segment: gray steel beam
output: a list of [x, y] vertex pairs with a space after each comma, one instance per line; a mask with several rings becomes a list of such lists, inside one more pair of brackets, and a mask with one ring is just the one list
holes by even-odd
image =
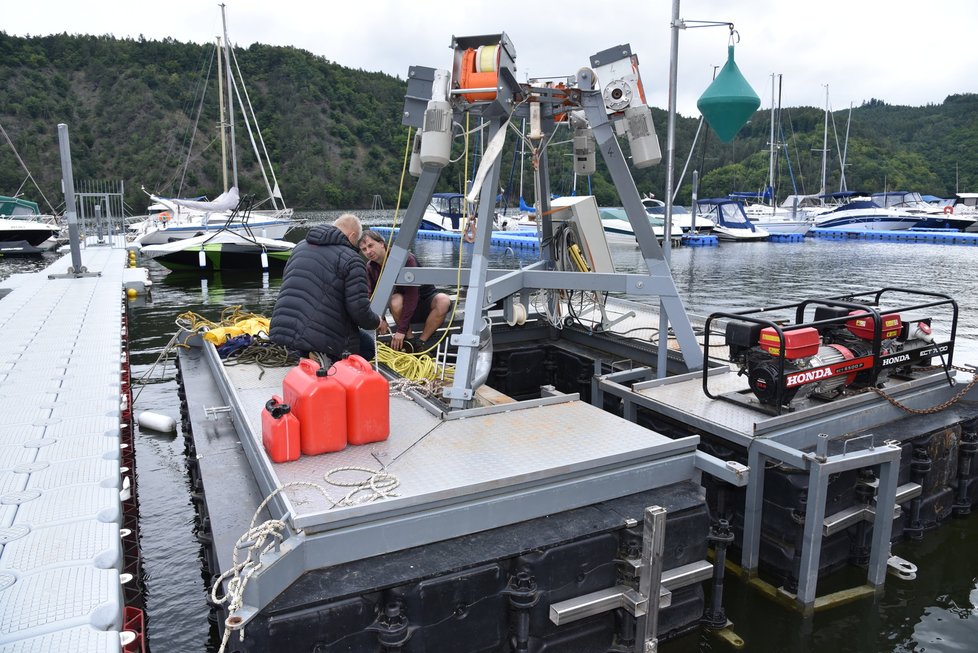
[[636, 626], [635, 649], [636, 653], [647, 653], [657, 649], [657, 632], [660, 595], [658, 589], [661, 585], [666, 518], [666, 510], [659, 506], [649, 506], [645, 511], [642, 551], [643, 566], [639, 578], [639, 593], [648, 599], [647, 614], [643, 617], [637, 617]]
[[441, 173], [441, 169], [433, 166], [424, 166], [406, 211], [400, 228], [388, 254], [387, 259], [371, 300], [371, 309], [380, 315], [386, 308], [394, 287], [407, 259], [408, 249], [416, 234], [425, 210], [430, 202], [436, 185]]
[[893, 524], [892, 513], [884, 508], [888, 506], [895, 506], [897, 493], [900, 456], [900, 447], [894, 447], [897, 452], [893, 459], [880, 465], [879, 478], [879, 484], [877, 490], [877, 505], [882, 507], [876, 513], [873, 523], [872, 544], [867, 580], [873, 587], [879, 587], [884, 584], [890, 550], [890, 542]]
[[[479, 335], [484, 326], [483, 310], [486, 305], [486, 284], [488, 277], [489, 251], [495, 207], [495, 190], [498, 186], [501, 170], [501, 157], [497, 156], [485, 178], [479, 194], [478, 217], [478, 227], [472, 249], [470, 273], [467, 280], [466, 307], [461, 333], [452, 336], [452, 343], [458, 348], [453, 385], [442, 392], [449, 401], [452, 408], [464, 408], [474, 396], [472, 381], [475, 375], [476, 362], [479, 351]], [[490, 119], [487, 142], [491, 142], [499, 130], [505, 127], [508, 117]]]

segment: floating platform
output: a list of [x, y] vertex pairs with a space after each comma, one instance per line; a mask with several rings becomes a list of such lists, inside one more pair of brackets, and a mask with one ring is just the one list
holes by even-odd
[[785, 243], [796, 243], [803, 242], [806, 234], [800, 233], [771, 233], [768, 239], [770, 242]]
[[719, 245], [719, 240], [717, 236], [709, 235], [698, 235], [692, 236], [688, 235], [684, 235], [681, 240], [683, 245], [691, 247], [713, 247]]
[[[668, 438], [590, 405], [576, 394], [537, 388], [537, 398], [521, 402], [490, 392], [494, 404], [449, 412], [437, 400], [418, 395], [391, 398], [391, 434], [388, 440], [279, 464], [271, 463], [261, 446], [260, 414], [271, 394], [279, 394], [286, 370], [222, 364], [213, 347], [195, 336], [179, 352], [180, 378], [184, 388], [187, 432], [192, 433], [194, 485], [203, 493], [197, 507], [207, 528], [210, 572], [216, 576], [234, 567], [236, 538], [246, 532], [262, 499], [274, 494], [256, 520], [282, 519], [288, 534], [275, 552], [261, 556], [261, 569], [250, 575], [240, 609], [233, 616], [247, 631], [239, 650], [266, 650], [284, 630], [301, 649], [368, 651], [402, 636], [426, 650], [492, 650], [502, 647], [511, 634], [562, 650], [592, 650], [598, 643], [633, 636], [649, 602], [621, 583], [658, 564], [663, 581], [659, 592], [658, 631], [668, 637], [696, 626], [705, 609], [704, 582], [714, 574], [706, 549], [711, 525], [699, 483], [704, 468], [722, 472], [723, 463], [697, 451], [698, 437]], [[400, 483], [392, 495], [367, 503], [336, 504], [351, 489], [341, 484], [365, 479], [365, 469], [394, 475]], [[644, 553], [651, 506], [662, 507], [665, 550], [656, 564]], [[634, 600], [633, 610], [623, 623], [614, 612]], [[332, 623], [328, 635], [309, 625], [313, 623]]]
[[124, 249], [85, 248], [82, 259], [88, 274], [68, 274], [71, 257], [63, 257], [41, 272], [10, 277], [0, 284], [10, 291], [0, 299], [0, 325], [4, 334], [0, 347], [0, 413], [5, 417], [0, 436], [0, 651], [118, 651], [122, 645], [140, 645], [142, 638], [138, 567], [132, 556], [138, 537], [134, 495], [126, 321], [123, 285]]
[[978, 233], [961, 232], [956, 230], [942, 229], [914, 228], [906, 230], [874, 230], [852, 229], [824, 229], [814, 228], [808, 232], [812, 237], [831, 240], [859, 240], [906, 243], [919, 243], [978, 246]]

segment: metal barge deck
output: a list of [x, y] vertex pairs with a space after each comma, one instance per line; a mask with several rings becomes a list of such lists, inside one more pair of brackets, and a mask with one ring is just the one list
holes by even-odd
[[[609, 641], [617, 629], [612, 609], [634, 600], [632, 615], [641, 621], [646, 616], [637, 581], [638, 570], [653, 567], [642, 563], [643, 523], [649, 506], [664, 508], [659, 526], [669, 544], [658, 566], [664, 579], [659, 632], [678, 632], [695, 624], [704, 609], [703, 581], [713, 576], [713, 565], [705, 560], [710, 523], [700, 487], [701, 468], [721, 465], [697, 451], [698, 438], [669, 439], [585, 403], [575, 395], [556, 392], [532, 401], [441, 414], [420, 398], [391, 397], [391, 435], [388, 440], [279, 464], [271, 463], [261, 446], [260, 412], [271, 394], [279, 393], [286, 369], [223, 365], [212, 346], [195, 337], [178, 353], [196, 462], [194, 471], [214, 576], [244, 559], [242, 550], [234, 559], [235, 539], [246, 531], [261, 498], [275, 494], [258, 520], [283, 519], [289, 533], [278, 550], [261, 556], [261, 569], [250, 575], [236, 616], [245, 622], [244, 650], [261, 650], [286, 628], [294, 642], [331, 650], [329, 641], [352, 637], [366, 651], [391, 636], [392, 622], [411, 624], [417, 646], [457, 646], [466, 641], [491, 650], [508, 636], [512, 594], [525, 592], [526, 636], [546, 642], [577, 641], [584, 631]], [[364, 479], [350, 467], [392, 473], [400, 483], [393, 495], [374, 502], [332, 505], [350, 490], [330, 483]], [[302, 628], [311, 619], [331, 622], [332, 637]], [[607, 606], [589, 609], [596, 593]], [[635, 588], [622, 580], [635, 575]]]
[[66, 255], [41, 272], [6, 278], [0, 303], [0, 327], [5, 335], [0, 342], [0, 412], [4, 419], [0, 431], [0, 651], [114, 651], [142, 640], [142, 632], [124, 632], [139, 622], [140, 611], [130, 612], [133, 587], [139, 582], [131, 555], [135, 546], [136, 515], [133, 489], [124, 288], [126, 250], [107, 247], [87, 247], [84, 259], [89, 275], [67, 274], [71, 260]]

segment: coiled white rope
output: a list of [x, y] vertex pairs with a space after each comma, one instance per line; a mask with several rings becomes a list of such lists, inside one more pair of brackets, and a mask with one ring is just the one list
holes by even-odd
[[[262, 557], [282, 544], [288, 536], [289, 525], [282, 519], [270, 519], [256, 525], [259, 516], [273, 498], [287, 489], [298, 488], [312, 489], [320, 493], [332, 508], [347, 507], [398, 496], [394, 491], [400, 484], [399, 478], [389, 472], [356, 466], [344, 466], [331, 469], [324, 474], [325, 483], [335, 487], [352, 488], [342, 499], [334, 500], [323, 485], [307, 481], [295, 481], [277, 487], [259, 504], [246, 531], [237, 539], [232, 554], [232, 566], [215, 579], [212, 586], [210, 598], [215, 605], [227, 605], [227, 616], [219, 653], [224, 653], [233, 631], [239, 631], [239, 642], [244, 640], [244, 621], [236, 614], [243, 606], [243, 598], [246, 586], [251, 579], [263, 566]], [[354, 472], [366, 474], [362, 480], [338, 480], [332, 477], [343, 472]], [[222, 594], [221, 587], [227, 581], [227, 591]], [[243, 551], [246, 558], [238, 561]]]

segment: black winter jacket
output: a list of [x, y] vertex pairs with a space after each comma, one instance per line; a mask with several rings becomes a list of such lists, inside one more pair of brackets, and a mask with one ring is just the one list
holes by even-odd
[[358, 332], [357, 327], [373, 330], [379, 326], [380, 317], [370, 309], [370, 299], [365, 264], [359, 253], [340, 230], [330, 225], [321, 225], [311, 228], [304, 241], [295, 247], [286, 266], [282, 284], [272, 315], [270, 333], [271, 340], [290, 349], [302, 352], [322, 352], [335, 360], [347, 349], [348, 343]]

